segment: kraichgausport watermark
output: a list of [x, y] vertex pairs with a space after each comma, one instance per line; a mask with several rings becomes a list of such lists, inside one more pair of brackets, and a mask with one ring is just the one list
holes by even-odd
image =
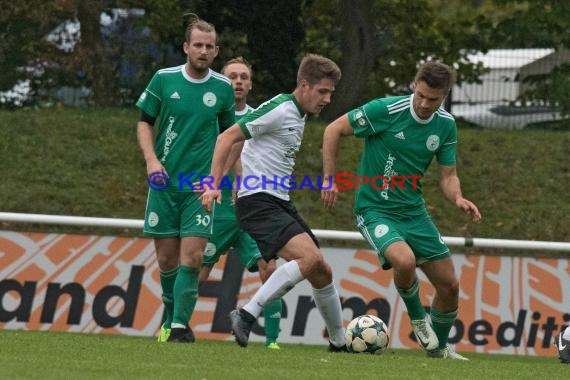
[[[224, 175], [218, 185], [217, 190], [296, 190], [308, 189], [313, 190], [331, 190], [334, 183], [339, 191], [343, 191], [355, 189], [356, 190], [364, 186], [370, 186], [374, 189], [380, 191], [397, 190], [418, 190], [418, 182], [422, 179], [422, 175], [393, 175], [389, 176], [381, 175], [372, 176], [356, 175], [349, 172], [340, 172], [333, 176], [328, 176], [327, 186], [324, 186], [323, 176], [310, 177], [310, 175], [298, 176], [291, 175], [285, 176], [267, 176], [263, 175], [231, 176]], [[214, 189], [214, 177], [210, 175], [198, 176], [194, 171], [187, 174], [179, 172], [177, 191]], [[155, 190], [166, 190], [170, 185], [171, 179], [165, 172], [154, 172], [149, 175], [147, 180], [149, 187]]]

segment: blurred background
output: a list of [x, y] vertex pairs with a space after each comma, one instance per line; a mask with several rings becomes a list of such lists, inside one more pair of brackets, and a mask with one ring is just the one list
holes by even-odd
[[184, 63], [182, 47], [187, 19], [182, 15], [191, 12], [216, 25], [219, 36], [220, 54], [213, 68], [219, 70], [226, 59], [242, 55], [254, 65], [255, 87], [250, 102], [254, 105], [280, 92], [294, 89], [297, 64], [304, 53], [311, 52], [326, 55], [339, 62], [344, 74], [332, 104], [324, 112], [323, 119], [330, 120], [370, 98], [410, 92], [411, 80], [419, 63], [433, 59], [441, 60], [457, 68], [458, 79], [446, 106], [458, 117], [476, 125], [519, 129], [534, 123], [561, 121], [570, 110], [570, 2], [555, 0], [364, 0], [350, 1], [320, 0], [261, 1], [247, 0], [56, 0], [52, 1], [28, 0], [17, 2], [0, 0], [2, 30], [0, 34], [0, 108], [10, 108], [34, 105], [46, 106], [60, 103], [71, 106], [132, 106], [156, 69]]
[[[432, 165], [423, 183], [427, 207], [444, 235], [569, 241], [570, 181], [570, 2], [557, 0], [357, 0], [351, 1], [321, 0], [113, 0], [23, 0], [19, 2], [0, 0], [0, 157], [2, 164], [0, 187], [0, 211], [42, 214], [142, 218], [148, 189], [144, 161], [137, 144], [135, 127], [140, 115], [134, 104], [156, 70], [185, 63], [182, 48], [188, 13], [193, 12], [216, 26], [220, 53], [212, 68], [219, 71], [227, 59], [242, 55], [254, 65], [253, 89], [247, 102], [254, 107], [275, 94], [294, 90], [298, 63], [307, 52], [325, 55], [338, 62], [343, 74], [330, 104], [318, 118], [310, 118], [296, 163], [296, 175], [322, 175], [320, 148], [325, 123], [372, 98], [409, 93], [417, 65], [427, 60], [440, 60], [456, 67], [458, 80], [444, 106], [454, 114], [459, 126], [458, 169], [464, 194], [478, 205], [483, 214], [483, 223], [475, 225], [440, 195], [436, 165]], [[312, 228], [354, 230], [352, 216], [353, 192], [345, 191], [336, 210], [323, 210], [319, 191], [293, 191], [292, 197]], [[340, 148], [338, 170], [356, 171], [362, 143], [359, 139], [345, 139]], [[44, 229], [48, 226], [22, 225], [2, 222], [0, 229]], [[87, 229], [55, 226], [50, 229], [70, 231]]]

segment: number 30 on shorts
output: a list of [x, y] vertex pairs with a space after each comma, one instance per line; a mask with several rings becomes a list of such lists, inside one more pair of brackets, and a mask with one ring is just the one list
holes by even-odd
[[203, 215], [198, 214], [197, 216], [196, 214], [196, 225], [201, 225], [205, 226], [205, 227], [209, 225], [211, 221], [211, 217], [208, 215], [203, 216]]

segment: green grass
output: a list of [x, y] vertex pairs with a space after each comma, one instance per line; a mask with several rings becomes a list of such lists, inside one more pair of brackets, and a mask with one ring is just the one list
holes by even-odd
[[122, 336], [1, 330], [0, 335], [1, 346], [0, 365], [0, 377], [7, 379], [178, 379], [293, 379], [298, 380], [369, 379], [477, 379], [525, 379], [534, 380], [538, 378], [559, 379], [567, 378], [569, 368], [558, 363], [557, 357], [538, 357], [479, 354], [466, 354], [470, 361], [464, 362], [426, 358], [422, 350], [388, 350], [382, 355], [335, 354], [326, 352], [326, 346], [282, 344], [281, 351], [268, 350], [262, 344], [252, 343], [245, 349], [238, 347], [234, 342], [201, 340], [194, 344], [157, 344], [154, 338]]
[[[143, 218], [147, 190], [145, 165], [136, 140], [136, 124], [139, 114], [135, 109], [112, 109], [52, 108], [48, 109], [23, 109], [15, 111], [0, 111], [0, 153], [3, 164], [0, 186], [0, 211], [68, 215], [128, 218]], [[449, 236], [470, 236], [488, 238], [570, 241], [570, 231], [567, 227], [570, 204], [567, 193], [570, 186], [570, 130], [499, 130], [459, 127], [458, 166], [464, 194], [478, 205], [483, 215], [483, 223], [476, 225], [470, 223], [468, 218], [442, 197], [437, 184], [437, 164], [432, 165], [423, 183], [428, 207], [443, 234]], [[350, 191], [341, 193], [339, 206], [333, 211], [322, 208], [319, 191], [304, 190], [291, 192], [299, 210], [313, 228], [353, 230], [352, 207], [354, 194]], [[303, 144], [297, 160], [295, 175], [321, 175], [321, 141], [324, 124], [312, 121], [307, 125]], [[350, 136], [342, 141], [338, 170], [355, 171], [363, 142]], [[98, 229], [0, 224], [0, 228], [102, 232]], [[112, 231], [105, 232], [137, 235], [139, 231]]]

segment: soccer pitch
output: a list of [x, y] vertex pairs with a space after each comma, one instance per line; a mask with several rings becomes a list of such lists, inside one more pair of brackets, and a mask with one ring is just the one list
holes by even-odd
[[0, 330], [0, 379], [133, 379], [255, 379], [274, 380], [278, 379], [315, 380], [380, 378], [385, 379], [533, 379], [541, 378], [556, 379], [569, 379], [570, 366], [559, 364], [554, 346], [551, 357], [531, 357], [466, 353], [470, 361], [459, 361], [428, 359], [421, 350], [387, 350], [383, 355], [328, 353], [326, 346], [286, 344], [281, 344], [281, 350], [269, 350], [259, 343], [252, 343], [245, 349], [237, 346], [234, 342], [200, 340], [193, 344], [158, 344], [154, 338], [129, 336]]

